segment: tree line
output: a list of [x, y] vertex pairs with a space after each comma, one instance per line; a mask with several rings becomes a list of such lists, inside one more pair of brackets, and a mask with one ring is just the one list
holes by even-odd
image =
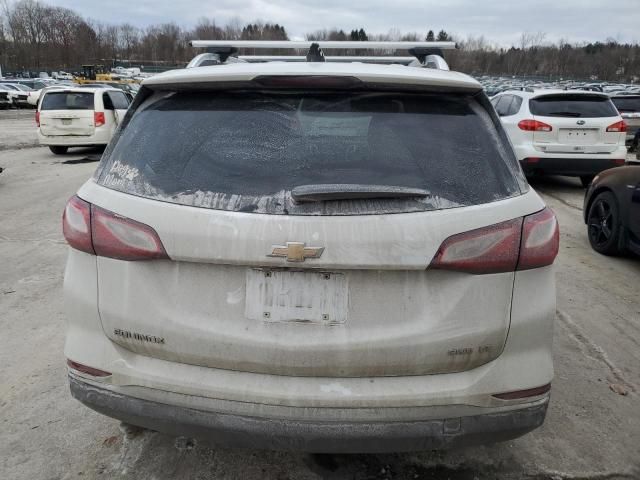
[[[0, 64], [5, 72], [78, 70], [82, 64], [126, 65], [137, 66], [144, 65], [164, 68], [184, 66], [198, 52], [187, 44], [191, 39], [230, 40], [289, 40], [285, 26], [275, 23], [244, 23], [236, 18], [223, 25], [210, 18], [202, 18], [191, 28], [184, 28], [172, 22], [140, 28], [129, 23], [109, 24], [85, 18], [68, 8], [52, 6], [38, 0], [0, 1]], [[360, 26], [349, 31], [338, 29], [321, 29], [304, 35], [309, 40], [358, 41], [376, 40], [407, 41], [456, 41], [458, 50], [446, 52], [446, 58], [453, 69], [477, 75], [539, 76], [624, 81], [640, 78], [640, 44], [622, 44], [612, 39], [586, 44], [573, 44], [563, 40], [555, 43], [546, 42], [543, 33], [531, 34], [523, 33], [517, 45], [506, 48], [493, 44], [483, 37], [458, 37], [443, 30], [403, 33], [395, 28], [384, 34], [369, 33]], [[366, 54], [363, 52], [331, 51], [327, 54]]]

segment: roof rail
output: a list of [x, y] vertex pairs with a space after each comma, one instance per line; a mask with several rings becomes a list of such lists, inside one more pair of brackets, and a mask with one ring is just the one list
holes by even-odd
[[[194, 48], [206, 48], [208, 52], [197, 56], [186, 66], [190, 68], [200, 66], [239, 62], [292, 61], [305, 61], [314, 62], [335, 61], [339, 62], [354, 61], [369, 63], [400, 63], [412, 66], [450, 70], [442, 55], [442, 51], [457, 48], [456, 42], [366, 41], [264, 41], [242, 40], [194, 40], [189, 43]], [[379, 56], [357, 57], [325, 56], [323, 49], [348, 50], [382, 50], [387, 51], [406, 50], [416, 59], [405, 57]], [[307, 50], [306, 57], [294, 56], [250, 56], [244, 55], [238, 58], [237, 53], [240, 48], [251, 49], [280, 49]]]

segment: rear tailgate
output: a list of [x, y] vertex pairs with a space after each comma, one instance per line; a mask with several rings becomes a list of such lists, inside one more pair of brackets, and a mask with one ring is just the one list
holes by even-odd
[[89, 92], [54, 91], [45, 93], [40, 106], [40, 132], [46, 136], [88, 136], [93, 135], [95, 130], [94, 123], [94, 92]]
[[[454, 234], [517, 218], [544, 208], [535, 193], [521, 194], [516, 161], [508, 155], [491, 119], [474, 98], [462, 95], [337, 92], [304, 95], [265, 92], [213, 93], [196, 92], [157, 97], [135, 114], [100, 167], [97, 183], [88, 183], [78, 194], [87, 201], [155, 228], [172, 261], [135, 262], [98, 257], [99, 312], [106, 335], [119, 345], [138, 353], [173, 361], [227, 369], [285, 375], [352, 376], [416, 375], [467, 370], [496, 358], [502, 350], [509, 327], [514, 272], [479, 275], [427, 269], [444, 240]], [[430, 190], [427, 198], [358, 200], [350, 199], [296, 204], [289, 195], [293, 186], [354, 184], [393, 185]]]
[[607, 96], [592, 94], [550, 94], [536, 97], [530, 100], [530, 108], [535, 120], [542, 122], [552, 127], [549, 131], [537, 130], [533, 134], [534, 144], [548, 153], [600, 154], [614, 152], [624, 140], [624, 134], [617, 132], [608, 132], [606, 128], [620, 120], [618, 113]]
[[[288, 375], [353, 376], [404, 375], [452, 372], [473, 368], [496, 358], [502, 350], [509, 328], [513, 273], [478, 275], [427, 269], [442, 242], [451, 235], [536, 211], [543, 205], [534, 193], [488, 206], [462, 208], [452, 212], [433, 212], [357, 217], [294, 217], [225, 212], [167, 204], [158, 209], [153, 200], [134, 198], [90, 184], [79, 194], [93, 203], [115, 206], [119, 214], [155, 227], [172, 261], [134, 262], [98, 257], [99, 310], [105, 333], [115, 342], [134, 352], [168, 360], [226, 369]], [[320, 259], [308, 259], [294, 266], [283, 258], [269, 257], [273, 245], [286, 245], [287, 240], [325, 248]]]

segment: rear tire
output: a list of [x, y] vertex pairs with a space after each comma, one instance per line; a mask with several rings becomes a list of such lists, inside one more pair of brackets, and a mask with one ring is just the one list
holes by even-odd
[[580, 176], [580, 179], [582, 186], [586, 188], [587, 187], [591, 184], [595, 176], [596, 175], [582, 175], [584, 176]]
[[620, 254], [619, 244], [620, 230], [620, 217], [616, 199], [614, 195], [608, 190], [597, 195], [590, 206], [587, 218], [589, 243], [594, 250], [599, 253], [612, 256]]
[[65, 146], [49, 146], [50, 151], [54, 154], [57, 155], [62, 155], [67, 153], [69, 147]]

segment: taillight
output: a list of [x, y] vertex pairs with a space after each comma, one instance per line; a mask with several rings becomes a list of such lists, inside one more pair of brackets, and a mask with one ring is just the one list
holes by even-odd
[[105, 120], [105, 113], [103, 112], [96, 112], [98, 111], [94, 112], [94, 123], [95, 127], [99, 127], [105, 125], [106, 121]]
[[452, 236], [444, 241], [431, 263], [431, 268], [459, 271], [476, 274], [482, 274], [506, 272], [513, 272], [517, 265], [522, 225], [522, 217], [509, 221]]
[[152, 227], [133, 220], [120, 216], [92, 204], [91, 211], [92, 239], [96, 255], [118, 259], [136, 261], [136, 260], [169, 259], [159, 237]]
[[608, 132], [618, 132], [622, 133], [627, 131], [627, 125], [625, 121], [621, 120], [608, 126], [606, 130]]
[[40, 111], [36, 111], [35, 116], [35, 120], [38, 128], [39, 126], [40, 128]]
[[559, 249], [559, 229], [556, 217], [549, 208], [545, 209], [535, 214], [527, 216], [524, 219], [522, 234], [522, 240], [517, 270], [526, 270], [551, 265], [557, 256]]
[[553, 130], [552, 126], [540, 121], [536, 120], [528, 119], [524, 119], [526, 120], [522, 120], [518, 123], [518, 127], [522, 130], [526, 131], [530, 131], [549, 132]]
[[169, 258], [158, 235], [154, 229], [149, 226], [100, 208], [74, 196], [69, 200], [63, 215], [63, 231], [65, 238], [71, 247], [95, 255], [131, 261], [158, 259], [165, 259]]
[[91, 230], [91, 215], [90, 211], [91, 205], [77, 196], [73, 196], [68, 202], [63, 213], [63, 235], [71, 247], [91, 254], [95, 254], [92, 243]]
[[552, 264], [559, 250], [559, 229], [555, 215], [546, 208], [538, 213], [451, 236], [443, 242], [431, 263], [430, 268], [456, 271], [474, 274], [502, 273], [537, 268]]

